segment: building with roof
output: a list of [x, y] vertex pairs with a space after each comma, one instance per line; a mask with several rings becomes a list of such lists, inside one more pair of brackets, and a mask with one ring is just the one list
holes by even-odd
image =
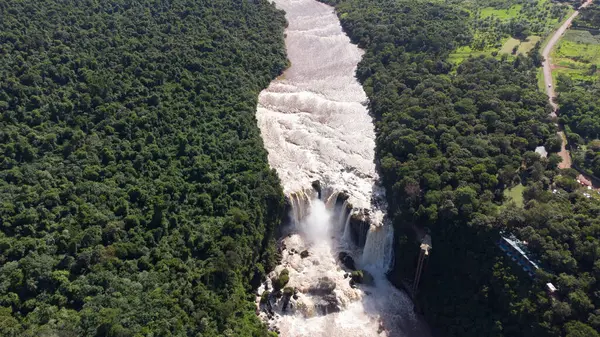
[[524, 244], [513, 236], [509, 237], [502, 236], [498, 244], [499, 248], [510, 258], [515, 262], [527, 273], [532, 277], [535, 277], [536, 270], [539, 269], [538, 263], [534, 262], [527, 252]]

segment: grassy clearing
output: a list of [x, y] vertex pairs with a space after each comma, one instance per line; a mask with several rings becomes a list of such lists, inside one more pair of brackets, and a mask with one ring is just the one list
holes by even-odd
[[588, 44], [595, 45], [600, 44], [600, 35], [594, 35], [586, 30], [568, 30], [565, 34], [563, 38], [565, 40], [577, 43], [584, 44]]
[[566, 39], [563, 40], [559, 41], [558, 45], [553, 52], [553, 57], [566, 61], [570, 61], [575, 63], [594, 64], [600, 64], [600, 44], [591, 44], [574, 42]]
[[498, 53], [497, 57], [499, 58], [501, 54], [507, 54], [512, 55], [512, 51], [515, 46], [518, 46], [517, 54], [525, 54], [529, 52], [541, 38], [540, 36], [529, 36], [526, 40], [522, 41], [514, 38], [507, 38], [501, 42], [501, 47], [489, 47], [483, 50], [474, 50], [469, 46], [458, 47], [454, 52], [449, 55], [449, 61], [455, 64], [459, 64], [469, 57], [477, 57], [481, 55], [492, 56], [494, 52]]
[[544, 78], [543, 69], [542, 67], [538, 68], [536, 76], [537, 78], [537, 82], [538, 88], [541, 92], [546, 93], [545, 85], [546, 86]]
[[[471, 15], [473, 22], [473, 39], [471, 45], [460, 47], [450, 54], [448, 60], [456, 66], [469, 57], [494, 56], [498, 58], [508, 55], [513, 55], [513, 49], [517, 47], [516, 54], [528, 54], [542, 38], [559, 27], [561, 23], [556, 16], [556, 7], [562, 7], [562, 15], [571, 15], [573, 10], [548, 0], [533, 0], [528, 4], [514, 4], [518, 1], [507, 0], [501, 4], [494, 2], [497, 6], [511, 6], [507, 8], [500, 8], [488, 7], [493, 2], [482, 2], [478, 0], [462, 0], [461, 4]], [[510, 20], [531, 27], [530, 35], [524, 40], [520, 40], [511, 36], [506, 26]]]
[[482, 55], [490, 55], [497, 49], [488, 49], [481, 51], [476, 51], [472, 50], [469, 46], [458, 47], [453, 53], [449, 54], [448, 60], [455, 64], [459, 64], [470, 57], [476, 57]]
[[[516, 48], [516, 54], [528, 54], [536, 44], [559, 24], [558, 13], [573, 12], [566, 7], [547, 0], [535, 0], [525, 3], [515, 0], [506, 0], [502, 2], [495, 1], [467, 0], [462, 0], [461, 4], [464, 9], [468, 10], [473, 21], [473, 38], [470, 46], [458, 48], [450, 55], [449, 59], [452, 63], [457, 64], [470, 57], [477, 57], [483, 55], [501, 57], [514, 54], [512, 50]], [[512, 30], [513, 25], [522, 25], [530, 28], [528, 37], [524, 40], [520, 40], [514, 37], [520, 35]]]
[[592, 73], [590, 69], [592, 65], [600, 66], [600, 36], [595, 36], [586, 31], [580, 31], [574, 30], [572, 31], [567, 31], [564, 38], [560, 40], [551, 55], [553, 62], [557, 67], [553, 72], [553, 77], [556, 78], [559, 74], [568, 75], [571, 79], [579, 81], [592, 81], [598, 77], [598, 71]]
[[565, 75], [575, 82], [585, 82], [592, 83], [598, 79], [598, 74], [590, 76], [588, 72], [581, 69], [558, 68], [554, 68], [552, 72], [553, 82], [557, 84], [557, 79], [560, 74]]
[[536, 43], [541, 40], [542, 37], [533, 35], [528, 37], [522, 41], [511, 37], [505, 42], [499, 52], [507, 54], [512, 54], [514, 48], [518, 46], [517, 54], [526, 54], [533, 49]]
[[525, 188], [526, 187], [521, 184], [509, 189], [505, 189], [504, 191], [504, 195], [507, 199], [506, 203], [504, 204], [514, 201], [517, 206], [519, 207], [523, 207], [524, 203], [523, 192]]
[[505, 42], [500, 50], [500, 53], [511, 54], [514, 48], [519, 46], [521, 43], [521, 41], [517, 39], [511, 37]]
[[518, 53], [526, 54], [532, 50], [535, 46], [537, 42], [541, 41], [541, 36], [537, 36], [533, 35], [532, 36], [528, 36], [526, 40], [522, 41], [519, 47]]
[[507, 20], [511, 18], [516, 18], [521, 11], [523, 6], [519, 4], [514, 5], [507, 9], [497, 9], [490, 7], [482, 8], [480, 12], [480, 17], [483, 19], [492, 16], [494, 16], [502, 20]]

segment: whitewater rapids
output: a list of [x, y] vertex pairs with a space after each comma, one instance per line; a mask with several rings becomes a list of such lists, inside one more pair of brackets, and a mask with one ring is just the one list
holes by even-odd
[[377, 178], [374, 161], [375, 134], [372, 120], [366, 108], [367, 98], [363, 89], [354, 76], [357, 65], [364, 53], [344, 34], [332, 8], [312, 0], [275, 0], [276, 6], [285, 11], [289, 25], [286, 31], [286, 46], [291, 66], [284, 74], [259, 95], [257, 118], [264, 142], [269, 154], [269, 162], [277, 171], [283, 183], [286, 194], [300, 191], [309, 187], [312, 181], [317, 180], [336, 191], [347, 191], [353, 206], [359, 208], [370, 208], [374, 182]]
[[[385, 204], [374, 160], [375, 136], [374, 125], [367, 108], [367, 96], [355, 77], [355, 71], [363, 53], [344, 33], [333, 8], [313, 0], [275, 0], [276, 7], [285, 11], [288, 22], [285, 41], [291, 67], [260, 94], [256, 115], [271, 166], [276, 169], [292, 207], [292, 225], [282, 243], [282, 262], [258, 291], [257, 305], [261, 311], [260, 316], [285, 337], [353, 336], [360, 337], [385, 336], [424, 337], [430, 335], [414, 314], [412, 303], [406, 294], [393, 287], [384, 276], [392, 261], [393, 228], [384, 220]], [[353, 258], [357, 268], [369, 271], [375, 281], [373, 285], [351, 286], [348, 271], [338, 261], [339, 252], [346, 252]], [[278, 277], [285, 268], [289, 273], [288, 293], [294, 288], [294, 296], [271, 296], [260, 305], [260, 295], [266, 290], [273, 290], [272, 280]], [[366, 236], [363, 249], [351, 241], [351, 214], [367, 215]], [[319, 181], [323, 193], [312, 190], [313, 181]], [[309, 256], [300, 256], [305, 250]]]

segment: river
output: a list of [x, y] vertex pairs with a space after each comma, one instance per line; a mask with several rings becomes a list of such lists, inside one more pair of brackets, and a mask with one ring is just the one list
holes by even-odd
[[[288, 24], [285, 41], [291, 67], [260, 94], [256, 117], [269, 157], [270, 164], [278, 173], [291, 206], [290, 223], [281, 242], [281, 263], [260, 288], [258, 294], [269, 291], [259, 306], [262, 318], [282, 336], [306, 337], [331, 336], [393, 336], [420, 337], [429, 335], [427, 329], [417, 318], [413, 311], [413, 305], [407, 295], [390, 285], [385, 276], [393, 260], [393, 230], [385, 215], [386, 207], [383, 190], [379, 185], [374, 159], [375, 137], [373, 122], [368, 112], [366, 93], [353, 75], [364, 52], [351, 43], [343, 31], [333, 8], [313, 0], [275, 0], [276, 7], [285, 11]], [[351, 284], [351, 264], [373, 278], [368, 284]], [[273, 291], [273, 280], [279, 277], [284, 269], [290, 274], [286, 292]], [[340, 253], [350, 256], [344, 264], [340, 263]]]

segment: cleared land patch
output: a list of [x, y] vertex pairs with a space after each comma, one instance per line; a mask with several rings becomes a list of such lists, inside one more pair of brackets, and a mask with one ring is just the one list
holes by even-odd
[[517, 47], [517, 54], [526, 54], [533, 49], [536, 43], [541, 40], [541, 37], [533, 35], [528, 37], [524, 40], [519, 40], [511, 37], [505, 42], [499, 52], [501, 53], [512, 54], [515, 47]]
[[533, 36], [528, 36], [526, 40], [522, 41], [521, 42], [519, 46], [518, 53], [526, 54], [532, 50], [535, 46], [541, 39], [541, 36], [531, 35]]
[[504, 195], [507, 199], [507, 203], [513, 201], [514, 201], [517, 206], [519, 207], [523, 207], [524, 203], [523, 192], [525, 188], [525, 186], [521, 184], [518, 185], [513, 187], [509, 189], [505, 189], [503, 193], [504, 193]]
[[481, 9], [480, 16], [483, 19], [488, 18], [486, 17], [494, 16], [500, 19], [506, 20], [512, 18], [517, 17], [521, 11], [523, 6], [519, 4], [514, 5], [507, 9], [496, 9], [492, 7], [488, 7]]
[[579, 30], [568, 30], [565, 34], [551, 54], [553, 63], [556, 67], [552, 77], [557, 77], [561, 74], [566, 75], [574, 80], [590, 81], [597, 78], [598, 72], [595, 68], [600, 66], [600, 35], [592, 35], [589, 31]]
[[473, 37], [468, 46], [462, 46], [456, 49], [449, 57], [450, 62], [457, 64], [470, 57], [477, 57], [482, 55], [500, 58], [509, 55], [526, 54], [533, 50], [538, 42], [555, 28], [557, 24], [564, 19], [565, 15], [572, 11], [569, 7], [546, 0], [534, 0], [527, 2], [516, 0], [506, 0], [502, 2], [481, 0], [477, 1], [466, 0], [461, 3], [474, 20], [470, 26], [472, 30]]
[[518, 47], [521, 43], [521, 41], [517, 39], [511, 37], [505, 42], [500, 50], [501, 53], [512, 54], [515, 47], [519, 48]]

